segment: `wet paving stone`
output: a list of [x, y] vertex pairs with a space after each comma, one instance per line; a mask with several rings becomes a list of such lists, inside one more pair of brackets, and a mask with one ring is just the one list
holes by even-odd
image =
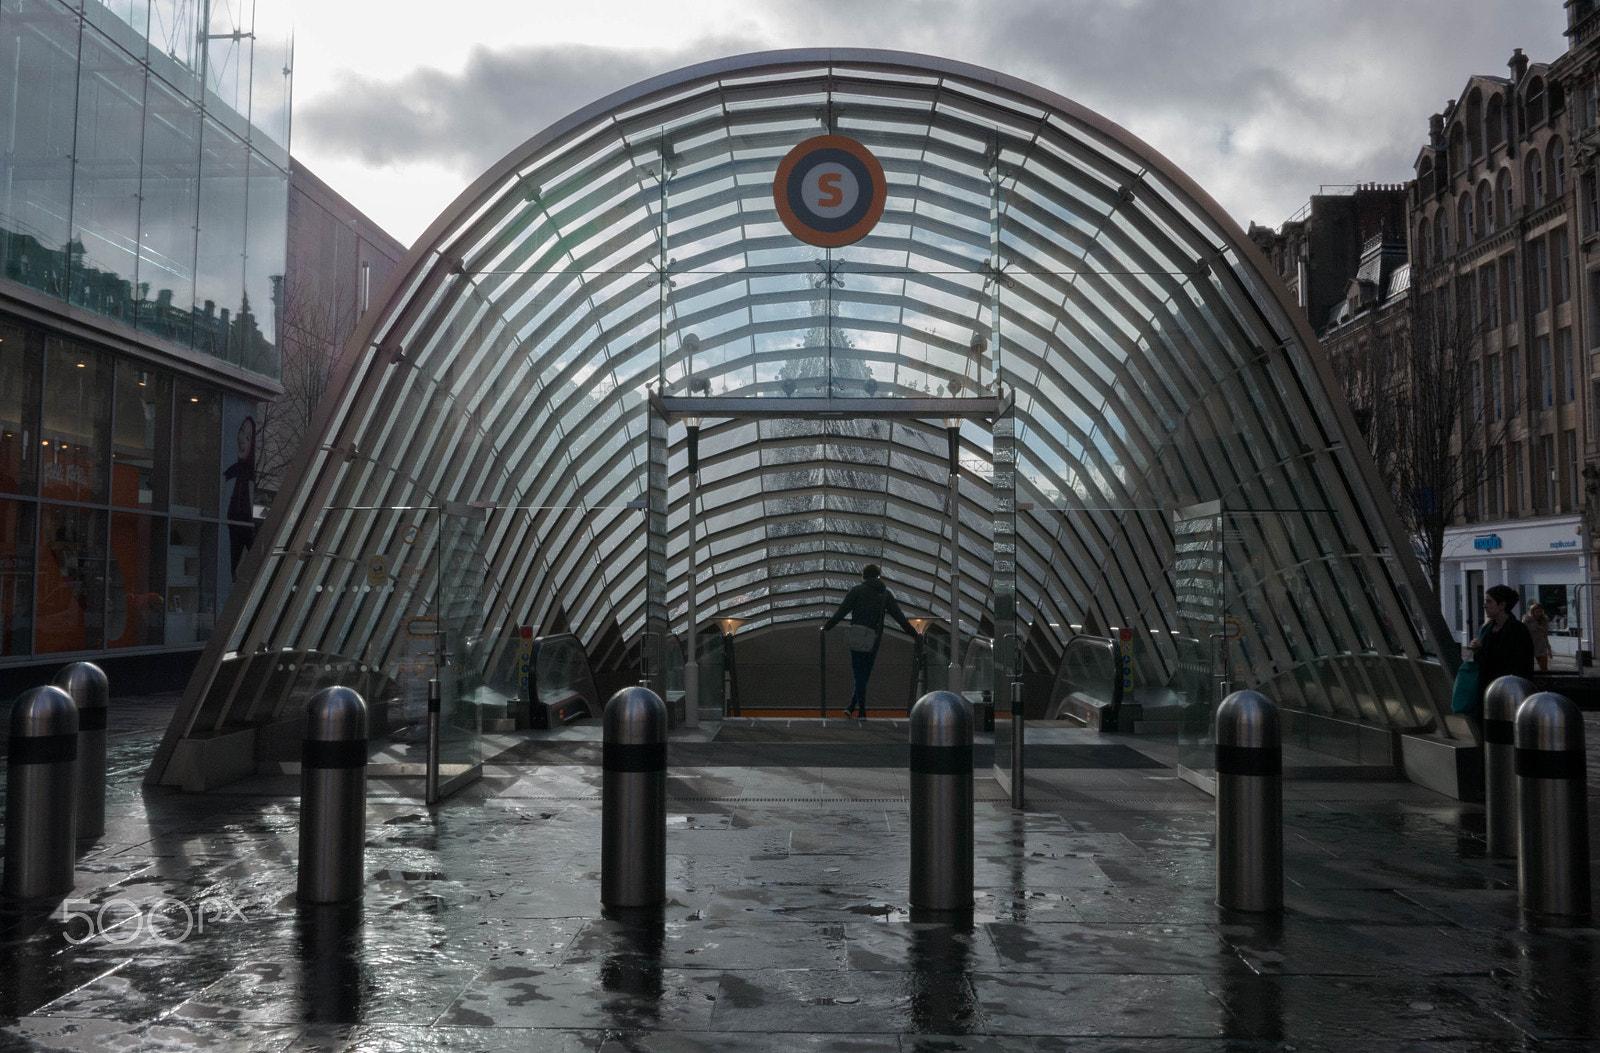
[[1210, 974], [1219, 967], [1219, 961], [1237, 958], [1237, 950], [1211, 925], [1132, 924], [1083, 924], [1040, 922], [1028, 925], [992, 924], [983, 929], [997, 950], [999, 968], [1009, 972], [1125, 974], [1135, 975]]
[[[69, 912], [0, 906], [0, 1050], [476, 1050], [1021, 1051], [1299, 1053], [1593, 1049], [1600, 1036], [1600, 928], [1526, 925], [1516, 910], [1515, 864], [1484, 857], [1482, 811], [1404, 784], [1293, 784], [1286, 811], [1286, 912], [1269, 921], [1215, 907], [1212, 803], [1164, 769], [1042, 769], [1029, 775], [1030, 811], [1013, 812], [995, 785], [982, 781], [975, 816], [975, 903], [970, 919], [929, 924], [908, 911], [909, 810], [902, 768], [785, 766], [674, 768], [669, 803], [666, 905], [651, 913], [601, 910], [598, 741], [568, 734], [548, 764], [502, 759], [468, 792], [426, 809], [410, 784], [378, 788], [369, 801], [364, 900], [355, 908], [306, 909], [295, 901], [298, 812], [292, 779], [255, 780], [209, 796], [140, 789], [141, 762], [113, 789], [109, 834], [82, 854]], [[796, 741], [825, 756], [821, 732], [804, 728]], [[716, 756], [710, 729], [701, 729], [697, 755]], [[183, 933], [186, 912], [206, 924]]]
[[598, 961], [544, 970], [513, 964], [495, 965], [481, 971], [437, 1020], [443, 1026], [556, 1028], [562, 1030], [596, 1028], [685, 1030], [706, 1028], [716, 1004], [720, 973], [669, 969], [633, 956], [617, 955]]

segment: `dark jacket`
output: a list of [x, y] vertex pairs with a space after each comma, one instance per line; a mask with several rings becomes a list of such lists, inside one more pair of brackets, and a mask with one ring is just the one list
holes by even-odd
[[824, 629], [831, 629], [848, 614], [855, 625], [864, 625], [881, 634], [886, 611], [894, 617], [909, 635], [916, 635], [915, 629], [905, 616], [885, 584], [878, 578], [873, 578], [856, 585], [848, 592], [835, 612], [826, 622]]
[[1484, 642], [1477, 652], [1476, 658], [1479, 668], [1479, 710], [1481, 714], [1483, 696], [1494, 680], [1507, 674], [1531, 679], [1534, 669], [1534, 648], [1531, 634], [1527, 627], [1514, 616], [1510, 616], [1501, 628], [1487, 632]]

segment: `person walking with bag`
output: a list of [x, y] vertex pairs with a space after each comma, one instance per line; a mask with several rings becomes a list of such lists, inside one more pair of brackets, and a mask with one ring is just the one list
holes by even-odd
[[862, 570], [863, 581], [849, 591], [823, 627], [824, 632], [830, 631], [848, 614], [852, 621], [845, 635], [846, 645], [850, 650], [855, 689], [849, 706], [845, 712], [846, 718], [858, 710], [860, 719], [866, 719], [866, 696], [867, 684], [874, 666], [881, 639], [885, 614], [891, 614], [908, 634], [915, 637], [917, 633], [882, 580], [880, 567], [869, 563]]
[[1534, 603], [1529, 606], [1528, 611], [1522, 620], [1530, 632], [1534, 648], [1534, 655], [1540, 671], [1548, 671], [1552, 650], [1550, 639], [1550, 620], [1540, 603]]
[[1498, 678], [1509, 674], [1531, 679], [1534, 669], [1534, 641], [1526, 625], [1514, 616], [1514, 609], [1520, 598], [1516, 591], [1505, 585], [1497, 585], [1486, 591], [1483, 606], [1488, 620], [1471, 645], [1478, 668], [1477, 703], [1472, 714], [1481, 718], [1484, 696], [1489, 686]]

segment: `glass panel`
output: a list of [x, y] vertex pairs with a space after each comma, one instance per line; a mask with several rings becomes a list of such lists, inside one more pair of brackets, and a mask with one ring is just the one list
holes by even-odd
[[281, 154], [280, 165], [287, 166], [287, 151], [290, 144], [290, 107], [293, 61], [293, 27], [290, 21], [292, 11], [287, 3], [257, 4], [254, 13], [254, 43], [251, 80], [250, 115], [252, 127], [251, 143], [271, 156]]
[[166, 509], [170, 454], [172, 383], [168, 374], [141, 367], [138, 363], [124, 359], [117, 364], [112, 465], [111, 504], [146, 509]]
[[209, 637], [217, 614], [217, 524], [174, 519], [170, 521], [165, 559], [165, 644], [176, 645], [205, 642]]
[[245, 143], [208, 118], [203, 126], [203, 148], [200, 161], [199, 216], [195, 289], [195, 318], [194, 347], [207, 354], [238, 364], [241, 342], [235, 335], [234, 318], [243, 299], [247, 173], [249, 168], [249, 156]]
[[70, 302], [130, 325], [134, 320], [134, 282], [138, 249], [141, 161], [145, 72], [141, 64], [92, 28], [84, 28], [73, 186]]
[[207, 0], [205, 9], [209, 22], [205, 30], [205, 82], [207, 111], [229, 121], [237, 132], [244, 133], [242, 116], [249, 113], [249, 96], [253, 43], [253, 0]]
[[244, 298], [236, 325], [240, 364], [251, 371], [274, 378], [279, 377], [278, 328], [283, 296], [283, 284], [286, 266], [288, 179], [285, 172], [253, 155], [249, 178], [249, 203]]
[[70, 218], [75, 104], [78, 81], [79, 18], [54, 0], [8, 0], [0, 24], [0, 165], [0, 266], [8, 279], [63, 299], [68, 290], [66, 249], [71, 238]]
[[185, 345], [192, 338], [199, 181], [196, 176], [199, 159], [201, 119], [197, 105], [157, 79], [148, 79], [140, 215], [139, 270], [139, 328]]
[[38, 457], [40, 453], [38, 420], [42, 379], [39, 356], [28, 348], [30, 330], [0, 318], [0, 492], [32, 495], [36, 493]]
[[27, 655], [33, 651], [33, 588], [36, 557], [35, 525], [36, 507], [33, 503], [0, 499], [0, 655]]
[[42, 528], [39, 533], [35, 617], [35, 653], [43, 654], [98, 649], [104, 644], [106, 580], [106, 513], [102, 511], [48, 504], [41, 506]]
[[44, 406], [41, 433], [43, 496], [50, 499], [99, 503], [107, 500], [112, 373], [111, 358], [95, 350], [51, 335], [46, 340]]
[[168, 579], [165, 563], [168, 547], [165, 518], [131, 513], [112, 513], [110, 523], [110, 556], [107, 576], [105, 644], [109, 648], [162, 644], [166, 642], [165, 613], [168, 601], [162, 589]]
[[215, 391], [184, 379], [179, 379], [175, 385], [173, 444], [173, 472], [171, 488], [171, 509], [177, 515], [219, 517], [223, 511], [219, 499], [222, 400]]

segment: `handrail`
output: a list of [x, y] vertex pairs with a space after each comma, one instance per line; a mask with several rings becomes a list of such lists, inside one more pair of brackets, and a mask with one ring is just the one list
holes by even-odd
[[[1080, 634], [1068, 639], [1058, 666], [1046, 719], [1060, 719], [1066, 703], [1076, 695], [1100, 711], [1101, 727], [1117, 728], [1117, 718], [1124, 697], [1123, 679], [1118, 668], [1118, 643], [1112, 639]], [[1084, 677], [1084, 672], [1092, 672], [1092, 678]]]

